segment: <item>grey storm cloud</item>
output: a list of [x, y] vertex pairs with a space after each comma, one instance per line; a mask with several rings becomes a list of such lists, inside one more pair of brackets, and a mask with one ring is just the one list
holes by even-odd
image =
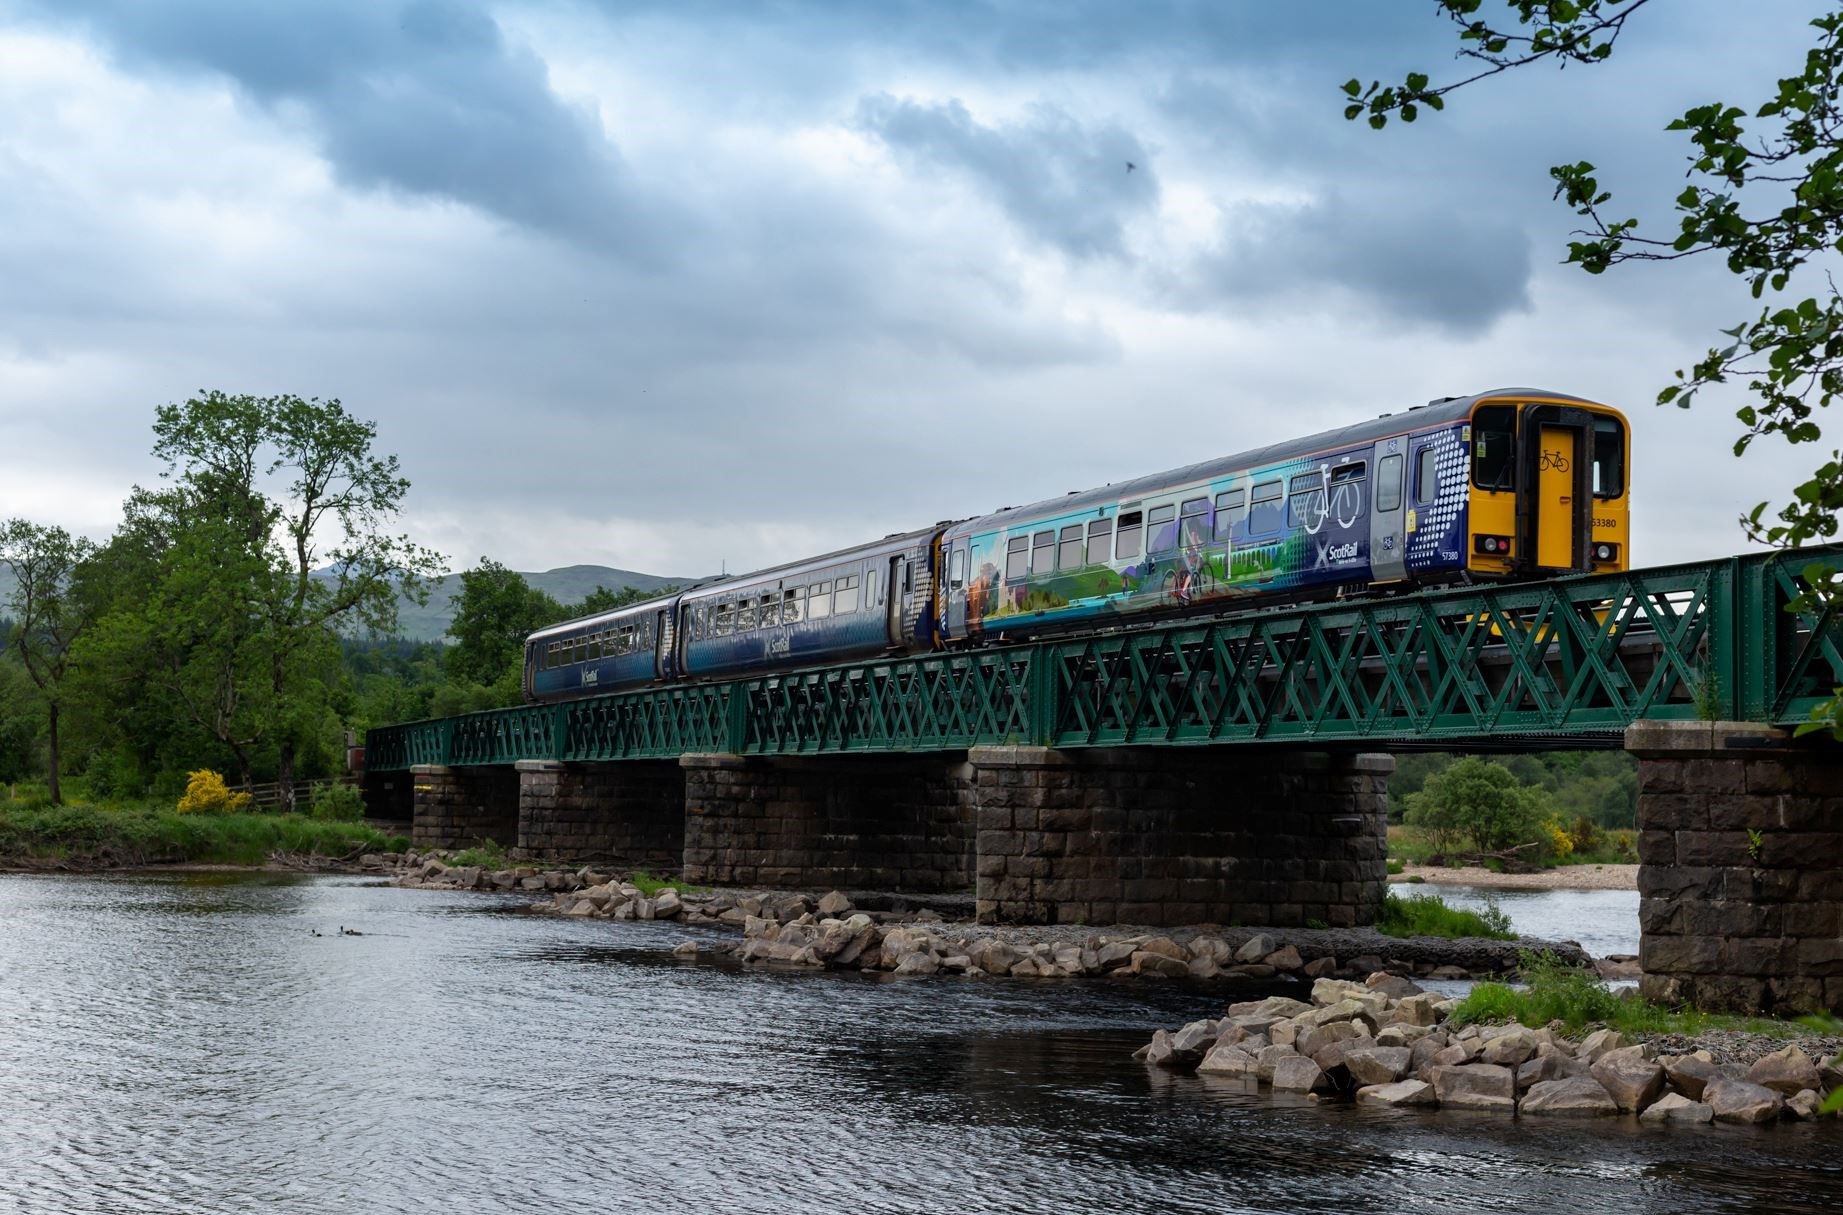
[[1025, 234], [1077, 258], [1125, 254], [1124, 225], [1131, 217], [1156, 205], [1159, 190], [1146, 148], [1137, 137], [1116, 124], [1085, 125], [1059, 108], [1039, 103], [1024, 122], [982, 125], [958, 99], [932, 105], [879, 93], [860, 100], [856, 122], [908, 160], [962, 174], [988, 193]]
[[79, 8], [40, 2], [38, 10], [54, 23], [79, 24], [117, 57], [137, 67], [222, 74], [247, 97], [278, 112], [286, 120], [304, 120], [338, 178], [346, 184], [458, 201], [517, 224], [646, 261], [658, 251], [651, 207], [638, 191], [595, 115], [560, 98], [551, 90], [543, 61], [507, 40], [491, 16], [476, 5], [448, 0], [319, 0], [309, 5], [286, 0], [95, 0]]
[[1370, 196], [1359, 202], [1334, 193], [1320, 201], [1298, 206], [1237, 206], [1224, 217], [1222, 242], [1214, 255], [1201, 260], [1188, 284], [1193, 303], [1233, 310], [1251, 303], [1280, 302], [1289, 306], [1312, 305], [1329, 291], [1350, 291], [1368, 302], [1363, 312], [1373, 323], [1433, 325], [1463, 337], [1480, 333], [1506, 314], [1528, 310], [1532, 266], [1528, 235], [1518, 224], [1464, 214], [1455, 209], [1394, 207], [1385, 197]]

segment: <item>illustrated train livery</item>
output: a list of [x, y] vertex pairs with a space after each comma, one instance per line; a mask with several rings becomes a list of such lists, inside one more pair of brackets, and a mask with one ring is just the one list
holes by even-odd
[[1374, 594], [1462, 581], [1508, 580], [1628, 569], [1629, 441], [1626, 420], [1613, 408], [1547, 390], [1509, 389], [1436, 401], [1340, 429], [1163, 473], [909, 533], [689, 589], [537, 631], [527, 639], [523, 686], [528, 700], [551, 701], [666, 682], [717, 678], [881, 655], [937, 651], [1221, 613], [1283, 602]]

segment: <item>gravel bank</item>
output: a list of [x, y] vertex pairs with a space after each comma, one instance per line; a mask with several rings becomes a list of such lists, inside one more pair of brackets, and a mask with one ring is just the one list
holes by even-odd
[[1635, 864], [1594, 864], [1588, 865], [1561, 866], [1530, 873], [1499, 873], [1480, 867], [1451, 868], [1408, 865], [1401, 874], [1390, 876], [1391, 883], [1443, 885], [1458, 885], [1507, 890], [1636, 890], [1639, 866]]

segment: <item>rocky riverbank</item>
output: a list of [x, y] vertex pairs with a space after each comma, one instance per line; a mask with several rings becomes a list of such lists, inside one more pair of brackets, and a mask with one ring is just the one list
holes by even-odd
[[1175, 1031], [1159, 1030], [1135, 1056], [1154, 1066], [1183, 1070], [1277, 1092], [1347, 1099], [1363, 1105], [1468, 1110], [1504, 1116], [1586, 1118], [1632, 1116], [1646, 1124], [1764, 1123], [1815, 1119], [1828, 1093], [1843, 1084], [1843, 1074], [1826, 1063], [1843, 1047], [1843, 1041], [1812, 1036], [1793, 1046], [1763, 1035], [1719, 1031], [1700, 1040], [1672, 1036], [1630, 1041], [1613, 1029], [1600, 1029], [1576, 1040], [1559, 1033], [1559, 1026], [1451, 1024], [1458, 1001], [1424, 992], [1405, 978], [1378, 972], [1359, 983], [1323, 977], [1312, 985], [1310, 1002], [1281, 997], [1231, 1004], [1221, 1018], [1195, 1021]]
[[[733, 890], [705, 891], [631, 882], [587, 866], [576, 870], [522, 866], [500, 869], [454, 865], [443, 855], [413, 853], [364, 859], [368, 867], [391, 871], [398, 886], [547, 895], [532, 911], [578, 918], [661, 920], [741, 929], [741, 942], [687, 941], [684, 954], [732, 955], [746, 964], [884, 970], [903, 975], [950, 974], [1053, 978], [1081, 977], [1183, 979], [1231, 984], [1331, 976], [1360, 977], [1378, 971], [1443, 981], [1509, 973], [1524, 950], [1546, 950], [1572, 965], [1592, 961], [1572, 943], [1388, 937], [1371, 929], [1248, 929], [1201, 925], [1178, 929], [1120, 926], [983, 926], [885, 896]], [[960, 900], [940, 900], [952, 913]]]

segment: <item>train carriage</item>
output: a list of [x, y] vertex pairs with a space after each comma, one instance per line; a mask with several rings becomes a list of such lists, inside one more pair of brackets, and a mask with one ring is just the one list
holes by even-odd
[[1629, 568], [1629, 436], [1624, 418], [1606, 406], [1548, 390], [1517, 388], [1437, 401], [1329, 432], [953, 524], [944, 524], [714, 583], [534, 633], [527, 643], [525, 694], [533, 700], [563, 699], [662, 681], [724, 677], [873, 656], [979, 645], [1174, 617], [1203, 616], [1269, 603], [1360, 594], [1467, 580], [1502, 580]]
[[1384, 591], [1395, 586], [1625, 568], [1627, 516], [1625, 423], [1616, 410], [1543, 389], [1508, 389], [1466, 398], [1448, 398], [1334, 431], [954, 524], [942, 536], [946, 570], [938, 613], [947, 646], [1113, 625], [1123, 621], [1225, 611], [1240, 605]]
[[931, 528], [714, 583], [685, 595], [680, 602], [682, 671], [691, 678], [741, 674], [760, 669], [930, 648], [934, 636], [931, 616], [933, 542], [938, 530]]

